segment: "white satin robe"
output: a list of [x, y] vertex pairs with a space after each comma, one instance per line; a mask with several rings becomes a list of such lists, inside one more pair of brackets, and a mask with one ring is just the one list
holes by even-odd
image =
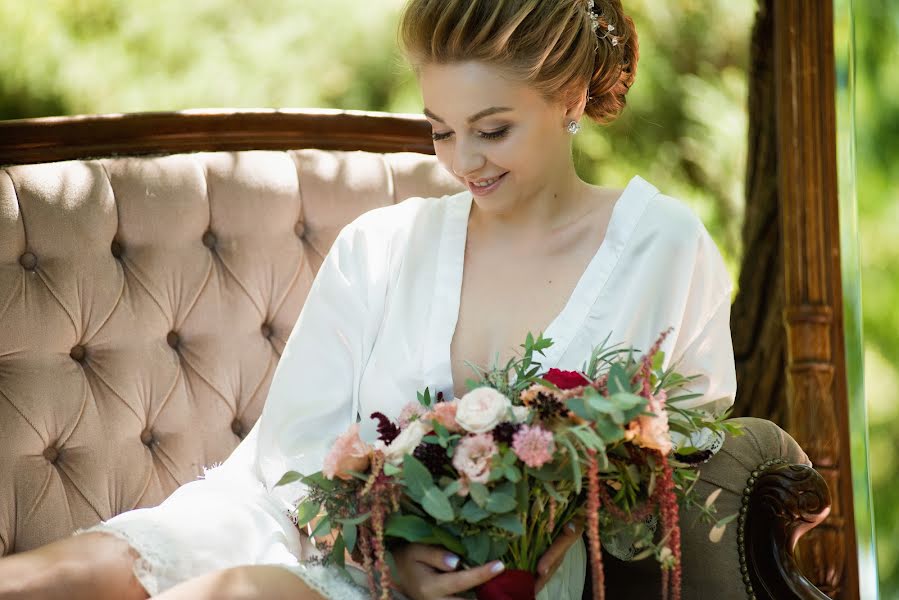
[[[359, 590], [337, 580], [329, 571], [300, 562], [300, 537], [286, 513], [301, 489], [272, 487], [289, 468], [307, 474], [319, 469], [330, 442], [360, 416], [363, 439], [375, 440], [375, 424], [368, 416], [375, 410], [392, 417], [425, 386], [453, 398], [450, 346], [458, 315], [466, 234], [472, 196], [468, 191], [440, 198], [414, 198], [363, 214], [343, 229], [324, 260], [276, 370], [261, 419], [228, 460], [198, 480], [182, 486], [159, 507], [125, 512], [96, 527], [127, 539], [141, 556], [134, 570], [151, 595], [204, 572], [238, 565], [267, 563], [284, 565], [331, 598], [359, 598]], [[733, 403], [736, 386], [729, 318], [732, 284], [718, 249], [700, 220], [686, 204], [664, 195], [640, 177], [633, 177], [615, 206], [605, 238], [578, 282], [564, 308], [543, 333], [555, 342], [541, 362], [545, 368], [581, 369], [593, 346], [605, 340], [646, 350], [669, 325], [675, 328], [663, 343], [667, 365], [678, 359], [680, 373], [703, 375], [691, 387], [705, 396], [691, 403], [722, 409]], [[584, 545], [576, 544], [540, 598], [579, 600], [584, 581]]]

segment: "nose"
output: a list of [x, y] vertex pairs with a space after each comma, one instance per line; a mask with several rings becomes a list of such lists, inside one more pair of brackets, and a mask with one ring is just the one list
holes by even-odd
[[486, 161], [484, 157], [476, 147], [464, 141], [457, 141], [453, 151], [453, 158], [452, 169], [456, 177], [465, 178], [483, 168]]

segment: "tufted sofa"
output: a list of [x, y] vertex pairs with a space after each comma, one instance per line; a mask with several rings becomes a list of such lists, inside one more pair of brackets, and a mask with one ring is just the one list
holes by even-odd
[[[426, 122], [390, 114], [270, 112], [154, 114], [0, 122], [0, 199], [0, 555], [28, 550], [131, 508], [157, 505], [179, 485], [199, 476], [203, 468], [226, 458], [259, 416], [275, 366], [321, 261], [341, 227], [362, 212], [416, 195], [439, 195], [459, 189], [432, 157]], [[821, 598], [791, 562], [794, 538], [827, 515], [827, 490], [793, 439], [769, 422], [746, 421], [750, 434], [728, 441], [719, 458], [703, 472], [704, 492], [722, 487], [721, 505], [741, 517], [727, 532], [720, 551], [709, 547], [707, 528], [685, 528], [685, 597]], [[618, 565], [609, 573], [610, 586], [624, 593], [654, 580], [646, 562]], [[816, 499], [791, 506], [791, 496]]]

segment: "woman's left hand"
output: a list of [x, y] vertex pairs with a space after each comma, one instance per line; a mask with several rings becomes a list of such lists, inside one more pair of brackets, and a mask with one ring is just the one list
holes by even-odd
[[546, 551], [541, 557], [537, 565], [537, 572], [538, 578], [536, 584], [536, 592], [539, 592], [546, 584], [561, 564], [569, 548], [581, 537], [583, 530], [583, 524], [578, 521], [570, 521], [563, 530], [564, 533], [557, 537]]

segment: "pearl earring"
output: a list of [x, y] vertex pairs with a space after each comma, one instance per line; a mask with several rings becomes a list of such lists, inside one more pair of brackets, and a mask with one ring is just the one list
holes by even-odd
[[580, 131], [581, 127], [577, 121], [571, 120], [567, 126], [567, 131], [572, 135], [576, 134]]

